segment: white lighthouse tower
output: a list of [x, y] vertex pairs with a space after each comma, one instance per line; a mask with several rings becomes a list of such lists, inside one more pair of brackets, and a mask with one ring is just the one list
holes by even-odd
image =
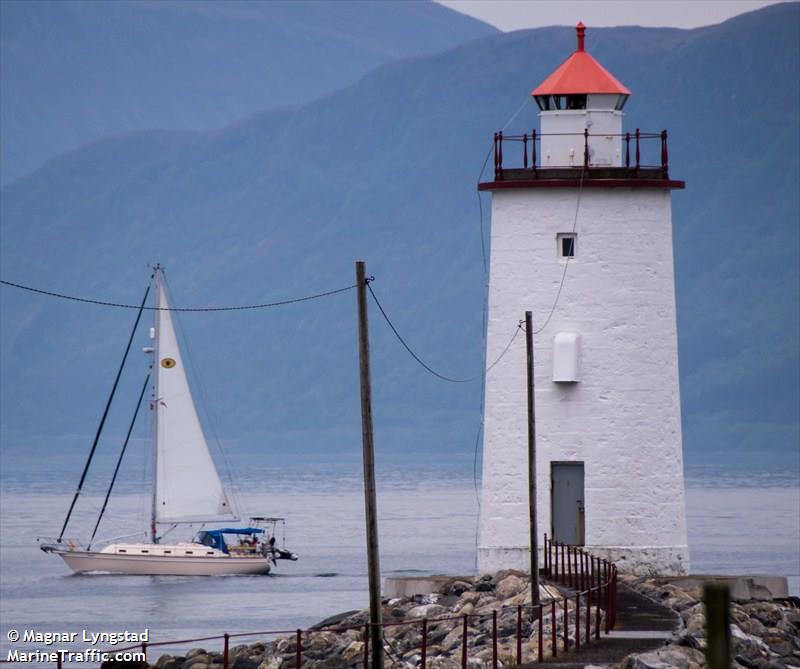
[[[487, 361], [498, 358], [527, 309], [532, 311], [534, 328], [538, 528], [556, 540], [578, 545], [616, 561], [622, 570], [637, 573], [680, 574], [689, 570], [685, 517], [671, 217], [671, 191], [685, 186], [668, 175], [667, 133], [622, 132], [623, 108], [631, 92], [584, 50], [584, 25], [577, 24], [577, 50], [532, 93], [540, 111], [540, 131], [518, 136], [495, 135], [495, 178], [478, 186], [492, 193], [491, 259]], [[516, 346], [493, 368], [486, 381], [482, 493], [477, 567], [482, 572], [506, 568], [530, 568], [527, 464], [526, 355]]]

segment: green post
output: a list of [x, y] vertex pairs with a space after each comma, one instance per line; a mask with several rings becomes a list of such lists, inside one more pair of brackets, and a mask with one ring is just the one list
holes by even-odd
[[707, 642], [706, 655], [707, 669], [730, 669], [731, 663], [730, 616], [730, 597], [728, 585], [717, 583], [706, 583], [704, 590], [704, 598], [706, 617], [706, 630]]

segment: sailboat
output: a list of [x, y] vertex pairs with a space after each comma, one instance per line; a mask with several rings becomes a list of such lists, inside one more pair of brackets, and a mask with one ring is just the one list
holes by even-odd
[[[248, 526], [206, 529], [206, 523], [230, 523], [239, 519], [230, 502], [210, 453], [197, 413], [185, 371], [169, 305], [162, 268], [157, 265], [154, 269], [155, 307], [155, 322], [149, 333], [153, 344], [143, 349], [152, 357], [153, 397], [151, 403], [154, 419], [153, 458], [153, 481], [149, 541], [140, 543], [123, 543], [112, 540], [99, 548], [83, 547], [75, 540], [52, 540], [39, 544], [42, 551], [59, 555], [74, 572], [107, 572], [123, 574], [174, 575], [268, 574], [277, 559], [297, 560], [296, 554], [275, 545], [276, 528], [284, 519], [265, 516], [250, 516]], [[200, 524], [201, 528], [190, 542], [167, 543], [158, 535], [159, 527], [169, 526], [168, 532], [182, 524]]]

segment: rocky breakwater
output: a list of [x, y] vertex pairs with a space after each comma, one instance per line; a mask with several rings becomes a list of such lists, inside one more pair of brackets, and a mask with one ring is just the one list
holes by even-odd
[[[733, 587], [731, 607], [731, 638], [734, 669], [800, 669], [800, 599], [788, 597], [771, 600], [768, 595], [744, 592], [745, 597], [737, 597], [737, 588]], [[699, 669], [705, 666], [706, 622], [702, 584], [698, 581], [635, 577], [622, 575], [620, 579], [622, 584], [680, 613], [682, 624], [674, 639], [658, 650], [647, 653], [627, 656], [619, 665], [623, 669]]]
[[[496, 625], [498, 666], [507, 667], [516, 665], [517, 640], [520, 606], [522, 611], [519, 627], [523, 661], [534, 661], [538, 656], [539, 620], [535, 610], [528, 608], [531, 602], [529, 582], [526, 574], [506, 569], [494, 575], [443, 580], [435, 593], [383, 600], [383, 634], [386, 664], [401, 669], [416, 669], [421, 664], [423, 623], [426, 631], [426, 665], [431, 669], [456, 669], [461, 667], [465, 619], [468, 666], [472, 669], [487, 669], [491, 667], [494, 650], [493, 631]], [[356, 611], [326, 620], [301, 635], [300, 662], [301, 669], [357, 669], [364, 666], [367, 611]], [[294, 669], [297, 665], [296, 636], [282, 636], [268, 641], [230, 647], [228, 666], [232, 669]], [[550, 585], [539, 588], [541, 601], [547, 602], [542, 619], [543, 655], [548, 657], [553, 641], [553, 607], [550, 602], [555, 601], [555, 626], [560, 653], [564, 643], [564, 607], [559, 591]], [[223, 653], [196, 648], [181, 656], [162, 656], [153, 666], [159, 669], [221, 669]], [[568, 609], [568, 645], [575, 645], [575, 611], [573, 599]], [[591, 605], [590, 616], [593, 626], [598, 615], [601, 628], [604, 623], [604, 612]], [[581, 626], [585, 625], [585, 603], [581, 610]], [[582, 626], [581, 639], [586, 632]]]

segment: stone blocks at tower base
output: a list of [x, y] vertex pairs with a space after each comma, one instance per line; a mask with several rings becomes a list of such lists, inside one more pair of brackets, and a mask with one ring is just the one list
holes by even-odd
[[[588, 545], [583, 547], [586, 551], [594, 556], [603, 558], [615, 563], [620, 572], [636, 575], [682, 576], [689, 573], [689, 555], [688, 546], [606, 546]], [[502, 569], [517, 569], [523, 571], [530, 571], [530, 551], [528, 547], [520, 546], [478, 546], [478, 570], [479, 574], [496, 572]], [[543, 551], [540, 545], [539, 566], [544, 567]]]

